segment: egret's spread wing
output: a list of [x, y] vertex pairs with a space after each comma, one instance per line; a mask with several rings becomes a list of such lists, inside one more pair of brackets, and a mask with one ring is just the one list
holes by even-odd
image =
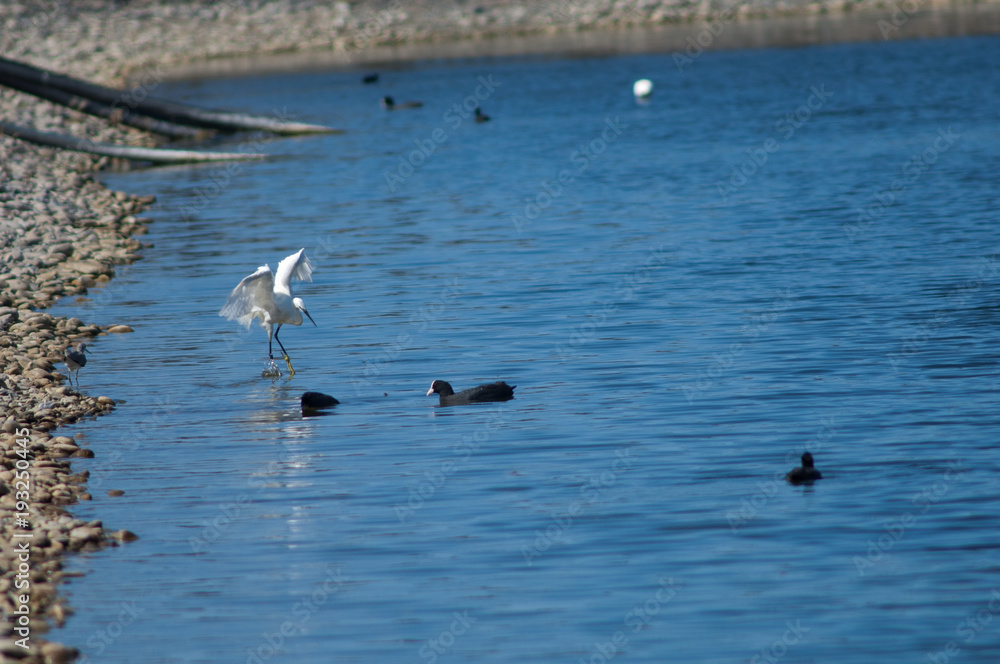
[[285, 258], [279, 263], [275, 279], [279, 292], [290, 293], [290, 282], [293, 277], [302, 281], [311, 282], [312, 280], [311, 275], [315, 268], [304, 252], [304, 248]]
[[269, 323], [274, 308], [273, 293], [274, 278], [268, 264], [258, 268], [256, 272], [243, 279], [233, 290], [219, 314], [229, 320], [236, 320], [247, 329], [254, 318], [260, 318], [263, 325]]

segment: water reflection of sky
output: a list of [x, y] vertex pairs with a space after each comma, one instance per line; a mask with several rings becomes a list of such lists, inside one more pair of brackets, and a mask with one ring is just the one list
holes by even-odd
[[[743, 661], [772, 650], [794, 624], [807, 630], [785, 648], [796, 661], [916, 659], [945, 648], [959, 622], [987, 605], [994, 580], [996, 377], [995, 175], [996, 38], [704, 54], [681, 76], [668, 56], [459, 62], [386, 72], [377, 90], [361, 87], [356, 74], [321, 72], [171, 88], [170, 96], [238, 100], [248, 108], [293, 107], [306, 119], [346, 127], [345, 135], [275, 142], [267, 147], [282, 158], [244, 167], [217, 196], [198, 198], [213, 169], [158, 169], [110, 178], [112, 187], [160, 195], [147, 257], [114, 281], [88, 321], [130, 323], [136, 333], [98, 339], [83, 382], [89, 392], [125, 399], [114, 415], [75, 426], [98, 456], [76, 464], [91, 471], [93, 500], [77, 513], [141, 534], [137, 543], [73, 561], [89, 573], [68, 587], [78, 612], [56, 636], [80, 645], [132, 599], [146, 612], [103, 655], [133, 662], [245, 660], [287, 621], [295, 628], [273, 656], [360, 662], [414, 659], [466, 612], [475, 619], [440, 657], [481, 661], [580, 660], [622, 631], [629, 660]], [[282, 328], [296, 371], [294, 380], [264, 380], [266, 334], [241, 330], [216, 315], [229, 290], [259, 264], [276, 262], [303, 245], [318, 264], [313, 284], [295, 284], [319, 327]], [[443, 123], [442, 114], [482, 74], [505, 83], [484, 106], [492, 122], [460, 127], [395, 193], [386, 191], [384, 172]], [[832, 98], [724, 202], [717, 187], [822, 83]], [[630, 127], [520, 231], [511, 221], [613, 116]], [[950, 125], [963, 135], [872, 224], [844, 231], [907, 164]], [[447, 379], [460, 389], [500, 378], [518, 386], [514, 401], [482, 407], [442, 408], [424, 394], [432, 379]], [[776, 482], [808, 447], [827, 479], [806, 491]], [[303, 418], [298, 399], [308, 389], [342, 400], [329, 416]], [[962, 650], [963, 661], [992, 662], [997, 640], [986, 630]], [[383, 113], [376, 102], [386, 93], [425, 101], [421, 110]], [[657, 81], [650, 105], [635, 105], [630, 83], [645, 75]], [[658, 610], [638, 633], [625, 617], [648, 602]], [[940, 500], [916, 505], [912, 499], [938, 487]], [[614, 465], [626, 452], [633, 465], [619, 473]], [[657, 599], [666, 577], [676, 594]], [[200, 205], [188, 221], [177, 210]], [[959, 459], [967, 472], [946, 475]]]

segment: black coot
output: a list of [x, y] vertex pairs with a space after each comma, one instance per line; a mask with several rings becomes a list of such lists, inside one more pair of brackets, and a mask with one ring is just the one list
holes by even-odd
[[340, 403], [337, 399], [329, 395], [322, 393], [309, 391], [304, 393], [301, 397], [300, 401], [302, 409], [305, 412], [318, 410], [332, 407]]
[[445, 406], [484, 402], [506, 401], [513, 398], [513, 391], [516, 386], [510, 386], [506, 382], [500, 381], [493, 383], [485, 384], [456, 393], [450, 384], [441, 380], [434, 380], [426, 396], [436, 393], [440, 395], [440, 405]]
[[402, 108], [419, 108], [423, 106], [423, 102], [419, 101], [409, 101], [398, 103], [390, 96], [384, 96], [381, 100], [381, 104], [384, 109], [389, 111]]
[[804, 484], [811, 483], [816, 480], [822, 479], [822, 475], [814, 466], [814, 459], [810, 452], [806, 452], [801, 456], [802, 466], [795, 468], [786, 475], [786, 480], [793, 484]]

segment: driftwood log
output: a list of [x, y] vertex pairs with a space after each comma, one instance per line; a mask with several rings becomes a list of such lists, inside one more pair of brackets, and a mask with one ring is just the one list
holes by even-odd
[[130, 115], [139, 115], [181, 125], [223, 131], [264, 130], [283, 135], [292, 135], [316, 133], [334, 133], [339, 130], [319, 125], [290, 122], [274, 117], [265, 117], [206, 109], [147, 96], [144, 87], [137, 90], [118, 90], [101, 86], [5, 58], [0, 57], [0, 85], [15, 87], [27, 83], [61, 91], [70, 95], [99, 103], [114, 110], [127, 109]]
[[183, 163], [262, 159], [267, 155], [256, 153], [236, 153], [206, 152], [126, 146], [97, 142], [88, 139], [40, 131], [0, 121], [0, 135], [6, 135], [40, 145], [111, 157], [165, 164], [178, 164]]
[[17, 78], [8, 77], [3, 80], [4, 85], [69, 108], [98, 117], [106, 119], [113, 124], [121, 124], [175, 139], [200, 139], [209, 137], [214, 131], [176, 124], [137, 114], [126, 107], [113, 107], [103, 103], [77, 96], [59, 89]]

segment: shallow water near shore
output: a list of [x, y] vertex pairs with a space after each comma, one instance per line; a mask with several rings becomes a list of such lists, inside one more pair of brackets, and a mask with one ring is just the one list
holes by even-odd
[[[329, 72], [169, 84], [158, 96], [256, 112], [286, 109], [300, 119], [344, 128], [344, 135], [221, 144], [273, 154], [265, 163], [149, 170], [106, 177], [109, 187], [158, 196], [146, 259], [125, 268], [87, 304], [60, 304], [57, 313], [132, 325], [136, 333], [98, 338], [80, 378], [85, 391], [124, 400], [115, 414], [65, 429], [83, 433], [98, 456], [73, 465], [90, 471], [93, 499], [75, 512], [140, 534], [136, 543], [70, 560], [85, 575], [66, 586], [77, 614], [50, 637], [78, 646], [93, 662], [391, 661], [768, 661], [822, 662], [921, 661], [954, 645], [963, 662], [994, 662], [1000, 649], [997, 455], [1000, 316], [996, 183], [1000, 167], [1000, 38], [981, 38], [702, 54], [679, 73], [670, 55], [575, 60], [523, 58], [411, 64], [382, 71], [378, 86], [362, 86], [359, 72]], [[265, 380], [266, 336], [258, 327], [245, 333], [216, 314], [241, 277], [302, 248], [318, 266], [312, 284], [294, 284], [319, 326], [284, 327], [281, 336], [297, 371], [293, 379]], [[444, 409], [424, 394], [434, 378], [460, 389], [500, 378], [518, 386], [514, 401]], [[790, 487], [780, 479], [808, 448], [826, 478], [812, 487]], [[306, 390], [328, 392], [343, 401], [325, 417], [302, 418], [297, 399]], [[452, 107], [477, 94], [492, 122], [477, 125]], [[636, 104], [630, 84], [643, 76], [657, 83], [650, 103]], [[382, 112], [378, 98], [422, 99], [421, 109]]]

